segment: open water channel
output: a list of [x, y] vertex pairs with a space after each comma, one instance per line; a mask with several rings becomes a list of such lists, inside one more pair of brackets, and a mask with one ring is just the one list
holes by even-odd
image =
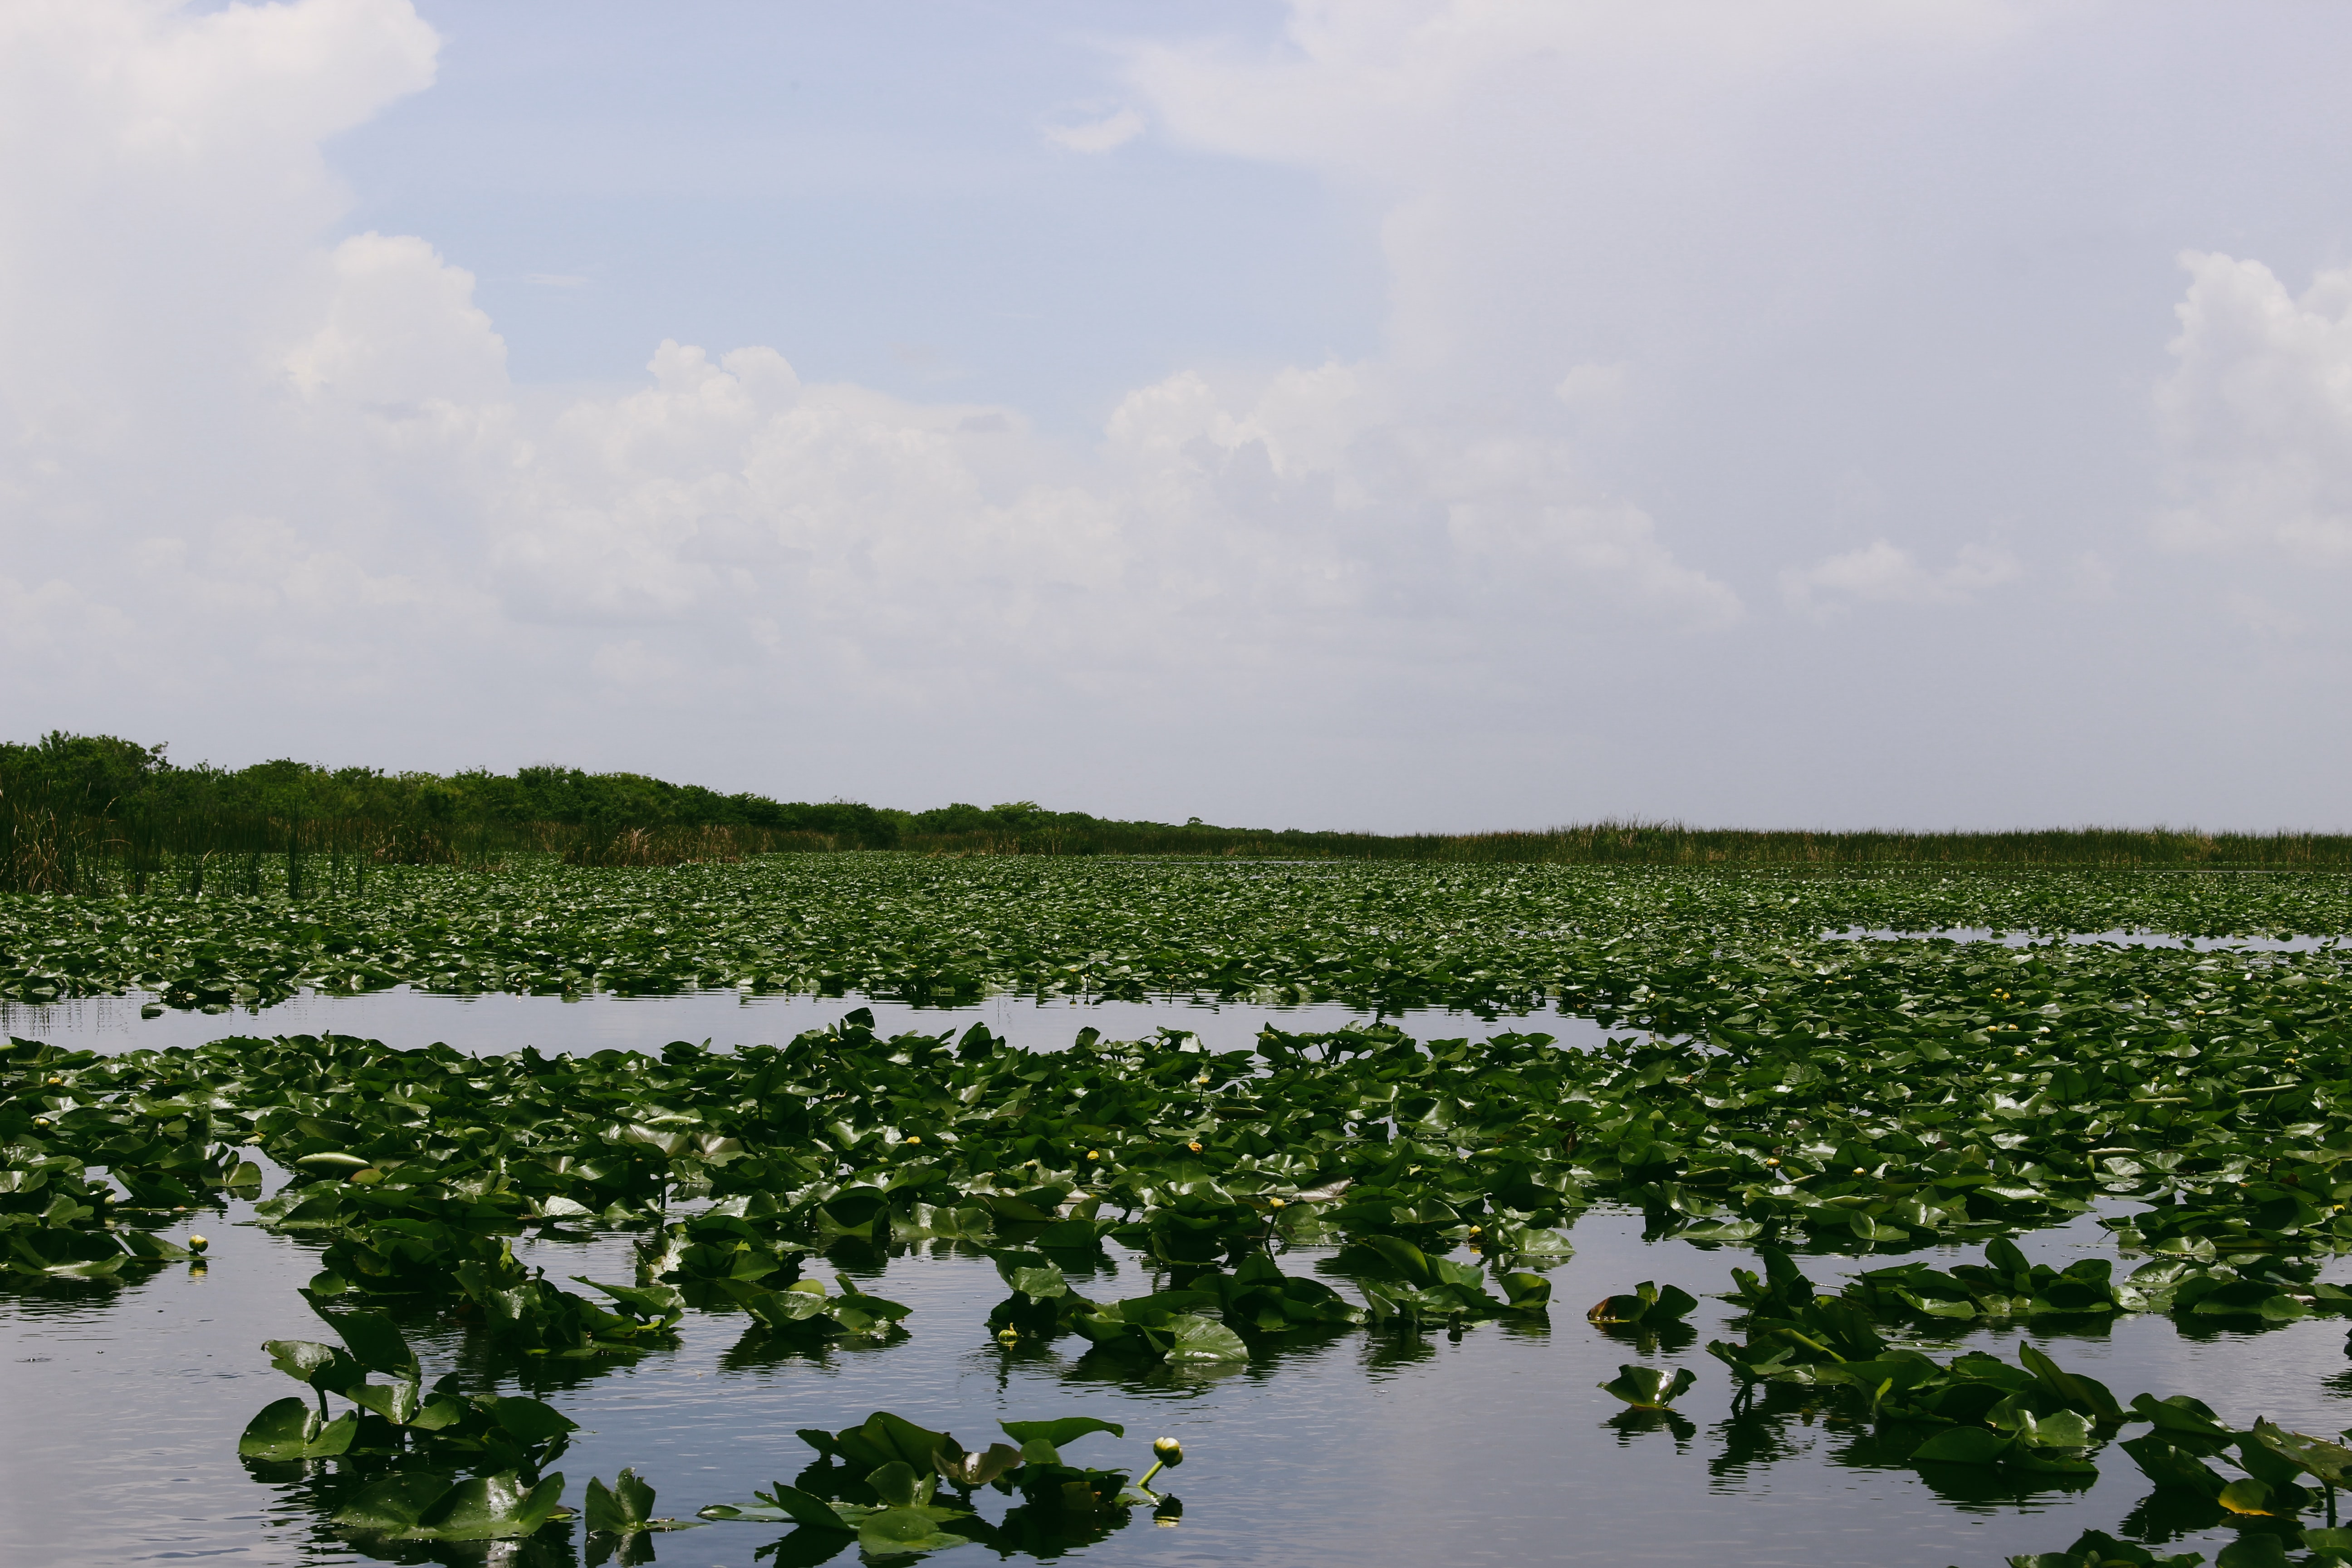
[[[1139, 1463], [1152, 1436], [1180, 1436], [1188, 1463], [1167, 1477], [1185, 1508], [1171, 1528], [1145, 1514], [1079, 1554], [1098, 1563], [1324, 1564], [1622, 1563], [1842, 1565], [1998, 1564], [2007, 1553], [2063, 1549], [2084, 1527], [2116, 1531], [2150, 1489], [2119, 1448], [2105, 1449], [2097, 1480], [2078, 1492], [1944, 1492], [1827, 1403], [1773, 1397], [1736, 1414], [1731, 1376], [1702, 1350], [1735, 1313], [1715, 1297], [1747, 1254], [1675, 1239], [1645, 1243], [1639, 1214], [1600, 1207], [1577, 1221], [1547, 1326], [1488, 1323], [1460, 1332], [1349, 1330], [1213, 1373], [1139, 1373], [1081, 1355], [1082, 1340], [1001, 1348], [983, 1325], [1004, 1288], [987, 1259], [939, 1243], [890, 1256], [856, 1246], [831, 1260], [869, 1290], [912, 1305], [908, 1341], [881, 1349], [777, 1356], [750, 1351], [741, 1315], [689, 1313], [676, 1347], [536, 1390], [583, 1426], [561, 1463], [573, 1506], [586, 1479], [632, 1466], [659, 1490], [658, 1512], [683, 1517], [793, 1476], [813, 1457], [793, 1430], [848, 1426], [885, 1408], [983, 1447], [999, 1421], [1088, 1414], [1126, 1424], [1127, 1439], [1090, 1436], [1071, 1447], [1073, 1463]], [[236, 1436], [256, 1410], [290, 1391], [258, 1343], [320, 1333], [296, 1291], [318, 1267], [313, 1246], [251, 1226], [247, 1204], [196, 1222], [214, 1239], [209, 1258], [115, 1290], [19, 1292], [0, 1298], [0, 1562], [15, 1565], [205, 1561], [259, 1564], [365, 1562], [304, 1502], [298, 1475], [236, 1458]], [[654, 1047], [673, 1037], [730, 1044], [784, 1038], [860, 1004], [843, 998], [451, 998], [390, 994], [292, 1002], [257, 1016], [140, 1016], [137, 999], [10, 1013], [10, 1033], [103, 1050], [321, 1029], [473, 1049]], [[2185, 1330], [2152, 1315], [2082, 1334], [2031, 1335], [2063, 1365], [2101, 1378], [2119, 1394], [2192, 1393], [2238, 1426], [2258, 1415], [2323, 1435], [2352, 1423], [2352, 1392], [2340, 1320], [2311, 1319], [2262, 1331]], [[1088, 1024], [1115, 1036], [1192, 1027], [1213, 1049], [1245, 1045], [1262, 1021], [1326, 1028], [1354, 1016], [1339, 1009], [1195, 1008], [1178, 1005], [1047, 1005], [1005, 1000], [952, 1011], [874, 1006], [883, 1029], [961, 1027], [977, 1019], [1019, 1044], [1052, 1048]], [[733, 1568], [803, 1562], [778, 1526], [719, 1523], [638, 1540], [626, 1562]], [[1674, 1282], [1704, 1298], [1685, 1331], [1642, 1343], [1590, 1326], [1582, 1305], [1645, 1279]], [[1632, 1415], [1595, 1385], [1641, 1361], [1692, 1366], [1699, 1379], [1671, 1419]], [[403, 1547], [404, 1562], [599, 1563], [574, 1526], [526, 1545]], [[528, 1247], [553, 1276], [630, 1279], [630, 1237]], [[2061, 1266], [2115, 1247], [2090, 1218], [2019, 1240], [2028, 1257]], [[480, 1364], [455, 1322], [411, 1331], [428, 1375]], [[1114, 1245], [1109, 1273], [1079, 1287], [1106, 1299], [1151, 1288], [1146, 1266]], [[1512, 1026], [1439, 1014], [1397, 1020], [1423, 1038]], [[1933, 1346], [2016, 1355], [2018, 1331], [1986, 1331]], [[1825, 1289], [1865, 1262], [1818, 1256], [1804, 1266]], [[1591, 1023], [1547, 1016], [1511, 1023], [1576, 1041]], [[2165, 1548], [2214, 1553], [2233, 1536], [2216, 1530]], [[976, 1565], [994, 1553], [970, 1545], [928, 1561]], [[1976, 1248], [1916, 1255], [1940, 1265], [1975, 1258]], [[1318, 1253], [1286, 1255], [1289, 1272], [1311, 1270]]]

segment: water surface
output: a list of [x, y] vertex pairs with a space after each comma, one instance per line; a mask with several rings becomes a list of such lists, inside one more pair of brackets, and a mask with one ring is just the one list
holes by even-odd
[[[1885, 1467], [1863, 1431], [1823, 1405], [1733, 1417], [1731, 1379], [1699, 1346], [1727, 1333], [1727, 1305], [1707, 1299], [1681, 1336], [1649, 1353], [1699, 1371], [1676, 1422], [1640, 1430], [1596, 1384], [1643, 1352], [1586, 1324], [1580, 1305], [1648, 1278], [1714, 1293], [1745, 1256], [1676, 1240], [1644, 1244], [1637, 1214], [1595, 1210], [1574, 1227], [1579, 1254], [1558, 1269], [1549, 1327], [1478, 1326], [1463, 1333], [1347, 1331], [1215, 1375], [1138, 1374], [1080, 1354], [1083, 1340], [1003, 1351], [983, 1327], [1003, 1288], [986, 1260], [951, 1255], [844, 1258], [867, 1289], [912, 1304], [909, 1340], [877, 1350], [771, 1358], [745, 1342], [742, 1317], [690, 1313], [677, 1346], [544, 1395], [586, 1427], [562, 1463], [575, 1504], [586, 1478], [634, 1465], [677, 1515], [793, 1476], [811, 1458], [793, 1428], [845, 1426], [886, 1407], [976, 1444], [1002, 1419], [1087, 1413], [1127, 1424], [1129, 1439], [1084, 1438], [1074, 1460], [1133, 1460], [1152, 1436], [1181, 1436], [1189, 1462], [1172, 1477], [1186, 1506], [1181, 1526], [1160, 1530], [1145, 1515], [1087, 1553], [1104, 1563], [1348, 1564], [1735, 1562], [1815, 1568], [1997, 1563], [2008, 1552], [2062, 1548], [2083, 1527], [2115, 1528], [2148, 1488], [2112, 1447], [2087, 1491], [1947, 1500], [1914, 1470]], [[257, 1409], [293, 1390], [257, 1344], [320, 1331], [294, 1291], [317, 1265], [310, 1247], [242, 1224], [244, 1205], [206, 1225], [213, 1260], [102, 1296], [72, 1292], [1, 1299], [0, 1466], [6, 1491], [0, 1562], [69, 1565], [206, 1559], [259, 1564], [363, 1562], [301, 1503], [299, 1483], [255, 1478], [235, 1454], [236, 1435]], [[2258, 1333], [2184, 1334], [2157, 1317], [2081, 1336], [2032, 1336], [2063, 1363], [2130, 1393], [2193, 1391], [2239, 1424], [2262, 1414], [2305, 1431], [2331, 1432], [2347, 1421], [2341, 1323], [2314, 1319]], [[750, 1568], [781, 1529], [723, 1523], [654, 1540], [659, 1563]], [[628, 1237], [530, 1248], [551, 1272], [628, 1279]], [[430, 1376], [480, 1355], [455, 1322], [425, 1321], [411, 1332]], [[2061, 1264], [2107, 1244], [2083, 1224], [2023, 1239], [2029, 1255]], [[1111, 1247], [1112, 1271], [1081, 1286], [1098, 1299], [1141, 1293], [1151, 1275], [1134, 1256]], [[2014, 1357], [2015, 1331], [1981, 1331], [1957, 1342]], [[1823, 1257], [1806, 1265], [1824, 1285], [1853, 1264]], [[936, 1559], [973, 1568], [994, 1557], [977, 1545]], [[1285, 1267], [1304, 1272], [1318, 1254], [1292, 1253]], [[2210, 1556], [2226, 1531], [2189, 1540]]]
[[854, 995], [831, 997], [716, 990], [652, 995], [446, 994], [402, 986], [355, 995], [306, 992], [275, 1005], [215, 1014], [168, 1009], [142, 1017], [154, 998], [144, 994], [74, 999], [37, 1005], [0, 1002], [0, 1032], [69, 1048], [104, 1051], [196, 1046], [230, 1035], [341, 1034], [406, 1046], [440, 1041], [469, 1053], [513, 1051], [530, 1046], [549, 1053], [654, 1048], [670, 1040], [709, 1041], [719, 1048], [785, 1042], [805, 1031], [825, 1028], [856, 1007], [870, 1009], [879, 1033], [962, 1031], [977, 1022], [1024, 1047], [1058, 1049], [1089, 1026], [1114, 1039], [1149, 1038], [1161, 1027], [1191, 1031], [1211, 1050], [1247, 1049], [1266, 1023], [1288, 1031], [1329, 1030], [1382, 1018], [1420, 1039], [1484, 1036], [1509, 1026], [1547, 1033], [1567, 1045], [1590, 1047], [1609, 1033], [1588, 1018], [1552, 1013], [1479, 1015], [1435, 1007], [1377, 1014], [1339, 1003], [1284, 1006], [1173, 996], [1145, 1001], [1038, 1000], [1003, 994], [964, 1006], [929, 1006]]
[[[2115, 1531], [2150, 1489], [2113, 1446], [2087, 1490], [1950, 1497], [1892, 1458], [1831, 1402], [1786, 1392], [1736, 1417], [1731, 1377], [1701, 1347], [1730, 1333], [1719, 1293], [1749, 1254], [1674, 1239], [1645, 1243], [1638, 1214], [1598, 1208], [1576, 1223], [1548, 1325], [1487, 1323], [1464, 1331], [1341, 1331], [1213, 1374], [1142, 1374], [1082, 1353], [1083, 1340], [1002, 1349], [983, 1324], [1004, 1289], [988, 1261], [942, 1247], [837, 1256], [866, 1289], [912, 1304], [909, 1340], [880, 1349], [770, 1357], [734, 1315], [689, 1313], [677, 1345], [543, 1394], [586, 1428], [561, 1463], [575, 1506], [586, 1479], [634, 1466], [677, 1516], [793, 1477], [811, 1457], [793, 1429], [845, 1426], [885, 1407], [983, 1447], [998, 1420], [1087, 1413], [1128, 1424], [1128, 1441], [1091, 1436], [1070, 1450], [1076, 1462], [1136, 1462], [1153, 1436], [1181, 1436], [1190, 1459], [1173, 1478], [1186, 1511], [1172, 1530], [1143, 1517], [1083, 1554], [1108, 1563], [1322, 1564], [1731, 1562], [1805, 1568], [1999, 1563], [2007, 1553], [2062, 1549], [2084, 1527]], [[0, 1295], [0, 1563], [79, 1565], [210, 1559], [259, 1564], [363, 1562], [305, 1502], [300, 1480], [237, 1459], [236, 1436], [257, 1409], [295, 1390], [258, 1349], [261, 1340], [321, 1335], [296, 1291], [316, 1268], [315, 1246], [257, 1229], [243, 1202], [189, 1221], [215, 1239], [210, 1260], [113, 1290], [75, 1286]], [[404, 992], [299, 999], [255, 1016], [140, 1016], [138, 1000], [75, 1002], [9, 1016], [11, 1031], [100, 1048], [194, 1043], [226, 1033], [341, 1032], [472, 1049], [647, 1047], [670, 1038], [774, 1041], [836, 1019], [859, 998], [432, 996]], [[2119, 1394], [2192, 1393], [2240, 1426], [2260, 1415], [2320, 1435], [2352, 1424], [2342, 1322], [2317, 1318], [2263, 1331], [2183, 1331], [2155, 1316], [2079, 1335], [2032, 1335], [2064, 1365], [2102, 1378]], [[1344, 1009], [1002, 1000], [951, 1010], [871, 1003], [882, 1028], [960, 1029], [980, 1020], [1021, 1044], [1055, 1048], [1086, 1024], [1131, 1037], [1167, 1023], [1195, 1029], [1213, 1049], [1248, 1045], [1261, 1024], [1328, 1028], [1364, 1016]], [[1668, 1280], [1705, 1298], [1687, 1332], [1643, 1345], [1613, 1339], [1583, 1321], [1584, 1305], [1644, 1279]], [[773, 1563], [777, 1527], [718, 1524], [649, 1540], [653, 1561], [698, 1568]], [[1643, 1358], [1693, 1366], [1699, 1378], [1673, 1421], [1634, 1422], [1597, 1384]], [[607, 1233], [580, 1243], [531, 1242], [524, 1251], [556, 1277], [632, 1278], [632, 1238]], [[455, 1321], [432, 1316], [411, 1327], [430, 1376], [463, 1363], [479, 1388], [515, 1388]], [[2091, 1220], [2020, 1239], [2029, 1256], [2061, 1265], [2115, 1247]], [[1113, 1246], [1108, 1270], [1077, 1288], [1104, 1300], [1142, 1294], [1157, 1281], [1140, 1259]], [[1424, 1013], [1398, 1020], [1423, 1038], [1488, 1028], [1467, 1016]], [[411, 1548], [407, 1561], [522, 1562], [503, 1548]], [[1938, 1356], [1978, 1346], [2014, 1359], [2018, 1331], [2005, 1329], [1928, 1346]], [[1588, 1021], [1540, 1016], [1512, 1023], [1572, 1039], [1601, 1035]], [[1804, 1264], [1825, 1288], [1865, 1263], [1822, 1256]], [[994, 1557], [976, 1545], [937, 1559], [974, 1568]], [[1977, 1258], [1972, 1247], [1910, 1254], [1940, 1263]], [[1301, 1250], [1283, 1262], [1303, 1273], [1325, 1255]], [[2187, 1539], [2211, 1557], [2227, 1532]]]

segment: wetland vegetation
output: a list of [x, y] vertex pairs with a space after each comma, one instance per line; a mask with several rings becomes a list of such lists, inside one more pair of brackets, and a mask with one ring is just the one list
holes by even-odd
[[479, 768], [446, 775], [276, 760], [236, 770], [172, 764], [163, 745], [54, 732], [35, 742], [0, 742], [0, 891], [143, 892], [163, 888], [308, 891], [362, 883], [371, 868], [389, 865], [482, 866], [536, 852], [589, 867], [735, 861], [758, 853], [894, 850], [939, 855], [1222, 857], [1681, 868], [2210, 868], [2352, 871], [2352, 836], [2097, 829], [1974, 833], [1767, 831], [1696, 828], [1675, 823], [1612, 822], [1528, 831], [1408, 835], [1109, 819], [1021, 802], [908, 810], [845, 801], [786, 803], [758, 795], [547, 764], [500, 775]]
[[[1589, 1334], [1628, 1361], [1603, 1381], [1614, 1433], [1692, 1442], [1695, 1388], [1731, 1390], [1731, 1436], [1826, 1411], [1867, 1457], [1969, 1508], [2064, 1499], [2119, 1472], [2143, 1479], [2137, 1505], [2070, 1524], [2036, 1564], [2218, 1561], [2224, 1566], [2352, 1560], [2336, 1499], [2352, 1447], [2239, 1405], [2234, 1386], [2108, 1387], [2049, 1337], [2138, 1321], [2245, 1342], [2352, 1310], [2328, 1267], [2352, 1242], [2352, 977], [2333, 937], [2352, 928], [2352, 879], [2323, 872], [1686, 869], [1407, 861], [820, 853], [625, 868], [513, 850], [473, 865], [276, 860], [248, 882], [0, 899], [0, 994], [21, 1002], [139, 992], [161, 1009], [263, 1005], [298, 992], [813, 992], [845, 997], [842, 1022], [779, 1044], [471, 1056], [429, 1043], [232, 1035], [199, 1048], [97, 1054], [13, 1040], [0, 1081], [6, 1291], [100, 1298], [206, 1261], [191, 1228], [230, 1209], [313, 1258], [296, 1315], [326, 1327], [250, 1352], [301, 1384], [218, 1436], [260, 1480], [287, 1489], [334, 1551], [402, 1558], [507, 1539], [542, 1560], [645, 1561], [665, 1531], [764, 1529], [779, 1562], [967, 1550], [1050, 1557], [1186, 1510], [1169, 1489], [1181, 1457], [1093, 1417], [1021, 1410], [976, 1447], [887, 1410], [854, 1427], [803, 1432], [813, 1458], [755, 1496], [680, 1497], [692, 1479], [630, 1470], [566, 1491], [567, 1396], [710, 1321], [734, 1325], [729, 1365], [892, 1355], [913, 1335], [950, 1336], [992, 1357], [1065, 1356], [1072, 1387], [1138, 1385], [1227, 1365], [1274, 1369], [1302, 1346]], [[881, 1035], [854, 1001], [1011, 995], [1349, 1003], [1366, 1020], [1343, 1030], [1264, 1029], [1252, 1050], [1209, 1052], [1181, 1030], [1027, 1049], [984, 1028]], [[1612, 1281], [1593, 1307], [1554, 1299], [1580, 1219], [1627, 1215], [1684, 1265]], [[881, 1262], [916, 1255], [988, 1260], [1003, 1299], [950, 1323], [883, 1286]], [[1381, 1016], [1438, 1005], [1487, 1016], [1458, 1038], [1412, 1038]], [[2092, 1257], [2035, 1263], [2018, 1243], [2065, 1226], [2105, 1237]], [[2129, 933], [2308, 940], [2289, 949], [2062, 939]], [[1611, 1044], [1571, 1050], [1545, 1030], [1547, 1013], [1601, 1020]], [[1700, 1345], [1689, 1318], [1707, 1300], [1729, 1305], [1728, 1335]], [[618, 1237], [624, 1269], [549, 1261]], [[429, 1368], [417, 1337], [456, 1332], [456, 1363]], [[1991, 1354], [1985, 1330], [2030, 1330]]]

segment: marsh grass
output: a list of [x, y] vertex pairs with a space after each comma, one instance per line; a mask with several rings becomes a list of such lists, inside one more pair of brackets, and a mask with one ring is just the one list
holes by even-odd
[[585, 867], [656, 867], [696, 863], [735, 863], [751, 855], [795, 851], [829, 851], [842, 847], [826, 835], [727, 826], [633, 827], [613, 830], [544, 824], [535, 826], [536, 847], [572, 865]]
[[[1703, 829], [1673, 823], [1608, 822], [1528, 832], [1399, 836], [1089, 821], [902, 836], [896, 848], [944, 858], [1108, 856], [1304, 860], [1339, 859], [1681, 868], [2352, 871], [2352, 836], [2082, 828], [1989, 833]], [[463, 824], [237, 817], [214, 814], [92, 816], [60, 811], [44, 803], [0, 800], [0, 892], [121, 895], [364, 895], [372, 872], [396, 865], [495, 868], [514, 855], [542, 855], [585, 868], [635, 868], [733, 862], [761, 855], [854, 851], [866, 847], [843, 835], [735, 826], [620, 826], [556, 823]]]
[[1633, 867], [1809, 868], [1899, 868], [2194, 869], [2316, 871], [2352, 870], [2352, 835], [2205, 833], [2195, 830], [2087, 828], [1971, 832], [1761, 830], [1698, 828], [1681, 824], [1607, 821], [1535, 831], [1391, 836], [1332, 832], [1262, 832], [1201, 826], [1097, 823], [1091, 828], [1057, 825], [1024, 830], [906, 835], [898, 847], [943, 855], [1126, 854], [1283, 858], [1350, 858], [1471, 863], [1531, 863]]
[[374, 868], [393, 864], [466, 864], [485, 858], [463, 841], [387, 824], [244, 819], [79, 816], [43, 806], [0, 801], [0, 892], [143, 896], [152, 893], [259, 895], [277, 891], [297, 900], [321, 893], [363, 894]]
[[2158, 869], [2352, 870], [2352, 835], [2207, 833], [2193, 829], [2086, 827], [1975, 832], [1754, 830], [1695, 828], [1679, 823], [1607, 822], [1541, 831], [1379, 839], [1367, 856], [1471, 861], [1519, 861], [1640, 866], [1821, 868], [1873, 867]]
[[738, 862], [753, 855], [856, 848], [828, 835], [735, 826], [612, 827], [567, 824], [446, 824], [203, 816], [84, 816], [0, 799], [0, 892], [141, 896], [163, 892], [255, 896], [274, 892], [296, 900], [323, 893], [364, 895], [372, 875], [384, 868], [433, 866], [495, 869], [515, 856], [549, 856], [573, 866], [618, 868]]

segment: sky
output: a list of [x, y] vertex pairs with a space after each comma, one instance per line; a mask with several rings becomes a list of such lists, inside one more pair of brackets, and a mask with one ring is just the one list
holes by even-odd
[[1455, 832], [1624, 818], [1764, 827], [2147, 826], [2352, 830], [2352, 10], [2277, 0], [2219, 6], [2156, 0], [889, 0], [662, 6], [551, 0], [0, 0], [0, 737], [114, 732], [229, 767], [276, 757], [428, 771], [561, 763], [799, 799], [998, 803], [1252, 826]]

